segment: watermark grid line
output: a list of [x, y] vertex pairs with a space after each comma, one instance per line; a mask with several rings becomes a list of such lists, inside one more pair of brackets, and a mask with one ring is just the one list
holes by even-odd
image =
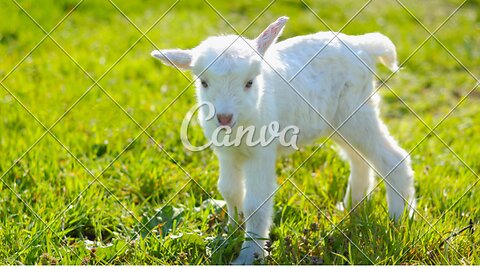
[[[403, 99], [402, 102], [408, 109], [412, 111], [412, 113], [424, 123], [425, 126], [427, 124], [422, 120], [424, 119], [420, 119], [418, 115], [413, 111], [411, 109], [408, 105], [403, 102]], [[344, 43], [341, 39], [339, 39], [350, 51], [353, 54], [361, 61], [363, 62], [363, 60], [358, 57], [348, 45]], [[417, 210], [416, 213], [422, 217], [430, 226], [430, 228], [435, 230], [437, 233], [441, 235], [435, 228], [433, 228], [431, 224], [421, 215], [420, 215]], [[369, 67], [364, 63], [365, 66], [378, 78], [380, 77]], [[427, 126], [430, 130], [429, 134], [432, 133], [436, 134], [431, 128]], [[458, 10], [465, 2], [463, 4], [459, 6], [453, 14], [455, 14]], [[386, 85], [393, 93], [393, 90], [386, 84]], [[322, 20], [322, 24], [323, 22], [329, 29], [328, 25], [326, 25]], [[458, 252], [455, 248], [454, 250], [458, 253]], [[431, 32], [429, 33], [432, 35], [433, 35]], [[381, 178], [385, 179], [384, 177]], [[387, 184], [389, 183], [387, 182], [386, 182]], [[440, 137], [439, 139], [441, 140]], [[395, 94], [396, 96], [396, 93]], [[398, 98], [398, 95], [397, 96]], [[438, 135], [437, 136], [438, 138]]]
[[[159, 49], [156, 45], [146, 34], [144, 36], [144, 33], [126, 14], [118, 5], [111, 0], [108, 0], [111, 5], [131, 24], [135, 29], [143, 35], [145, 39], [147, 39], [150, 44], [158, 50]], [[192, 83], [192, 81], [189, 76], [186, 75], [181, 69], [176, 66], [174, 66], [175, 69], [180, 73], [181, 73], [184, 78], [190, 83]], [[165, 55], [162, 55], [167, 58], [169, 58]]]
[[[0, 80], [0, 83], [2, 83], [20, 66], [37, 48], [47, 39], [48, 35], [44, 35], [42, 39], [21, 59], [4, 77]], [[85, 0], [81, 0], [60, 20], [49, 32], [49, 34], [52, 34], [73, 12], [77, 10], [77, 9], [84, 1]]]
[[[79, 68], [91, 78], [94, 83], [102, 89], [106, 95], [108, 95], [112, 101], [116, 103], [116, 105], [120, 107], [130, 118], [133, 121], [139, 126], [138, 122], [137, 122], [114, 100], [112, 98], [99, 84], [95, 82], [93, 78], [73, 59], [55, 40], [51, 37], [49, 36], [62, 50]], [[47, 35], [48, 37], [48, 32], [47, 34], [40, 25], [35, 21], [34, 21]], [[155, 142], [162, 150], [162, 151], [166, 152], [165, 151], [157, 142]], [[103, 185], [112, 196], [114, 194]], [[82, 165], [91, 175], [91, 172], [82, 164]], [[200, 186], [205, 193], [208, 194], [203, 188], [203, 187]], [[73, 156], [75, 159], [81, 163], [75, 156]], [[56, 137], [55, 139], [61, 144], [61, 143]], [[139, 127], [143, 129], [143, 132], [146, 132], [141, 126]], [[149, 135], [151, 139], [153, 139], [150, 134], [146, 134]], [[121, 203], [116, 197], [116, 199], [121, 205]], [[39, 123], [43, 125], [43, 124], [36, 119]], [[30, 15], [29, 17], [33, 20], [33, 19]], [[178, 162], [174, 161], [176, 165]], [[193, 180], [190, 175], [188, 176]], [[44, 126], [45, 129], [49, 130]], [[68, 152], [68, 150], [65, 146], [64, 149], [65, 147]], [[34, 115], [30, 113], [32, 116]], [[25, 10], [22, 11], [26, 12]], [[168, 157], [172, 158], [171, 156]], [[125, 207], [124, 205], [121, 206]], [[9, 92], [10, 94], [12, 93], [10, 92]], [[17, 101], [19, 101], [18, 98]], [[25, 107], [24, 107], [25, 109], [27, 108]], [[167, 153], [166, 153], [167, 155], [169, 154]], [[129, 210], [127, 209], [126, 209], [127, 211]], [[137, 222], [139, 222], [138, 219]]]
[[[415, 16], [411, 10], [407, 8], [403, 2], [399, 0], [395, 0], [418, 24], [427, 32], [432, 35], [432, 36], [441, 47], [469, 74], [476, 82], [479, 82], [479, 79], [452, 53], [435, 35], [431, 33], [431, 31]], [[462, 6], [468, 1], [464, 0], [460, 6]]]

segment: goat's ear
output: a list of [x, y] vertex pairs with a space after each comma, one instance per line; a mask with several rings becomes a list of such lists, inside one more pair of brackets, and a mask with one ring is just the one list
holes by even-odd
[[287, 21], [288, 21], [288, 17], [283, 16], [279, 18], [274, 22], [267, 27], [255, 40], [256, 48], [258, 52], [262, 55], [264, 55], [267, 50], [271, 45], [275, 43], [278, 38], [281, 34]]
[[155, 50], [151, 52], [151, 55], [156, 58], [160, 59], [164, 64], [171, 66], [177, 67], [183, 69], [190, 69], [191, 67], [192, 55], [190, 50], [171, 49], [169, 50]]

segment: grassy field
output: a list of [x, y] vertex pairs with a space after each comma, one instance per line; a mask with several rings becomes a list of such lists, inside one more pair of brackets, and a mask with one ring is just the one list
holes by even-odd
[[[225, 230], [227, 216], [212, 199], [222, 200], [216, 188], [218, 164], [212, 151], [189, 152], [181, 144], [179, 131], [184, 115], [195, 101], [189, 75], [164, 66], [149, 56], [154, 48], [191, 48], [210, 35], [235, 32], [205, 1], [100, 1], [86, 0], [77, 7], [77, 0], [0, 1], [0, 79], [0, 264], [226, 264], [239, 252], [242, 235], [239, 231]], [[348, 165], [337, 155], [335, 146], [328, 140], [297, 172], [297, 168], [315, 150], [316, 145], [302, 150], [277, 162], [278, 181], [282, 186], [276, 194], [274, 224], [271, 235], [270, 256], [258, 263], [277, 264], [480, 264], [480, 230], [473, 230], [480, 221], [480, 188], [478, 175], [480, 171], [480, 95], [475, 77], [480, 77], [480, 3], [476, 1], [459, 1], [345, 1], [274, 1], [211, 1], [212, 5], [238, 30], [253, 38], [267, 25], [281, 15], [290, 16], [283, 38], [331, 29], [351, 34], [379, 31], [390, 37], [397, 46], [402, 71], [391, 77], [387, 69], [379, 66], [378, 75], [389, 85], [380, 88], [382, 114], [393, 135], [412, 156], [419, 210], [414, 220], [405, 220], [396, 225], [388, 219], [384, 183], [379, 184], [370, 201], [351, 214], [334, 207], [343, 197], [349, 171]], [[205, 142], [200, 127], [194, 126], [190, 140], [198, 143]], [[428, 35], [440, 27], [433, 38]], [[286, 179], [293, 173], [291, 180], [298, 188]], [[364, 4], [363, 10], [350, 20]]]

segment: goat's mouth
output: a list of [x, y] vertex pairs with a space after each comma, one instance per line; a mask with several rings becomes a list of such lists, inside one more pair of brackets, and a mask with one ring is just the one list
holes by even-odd
[[236, 121], [232, 121], [234, 122], [224, 125], [226, 124], [223, 124], [217, 123], [217, 127], [221, 129], [225, 129], [232, 128], [236, 125]]

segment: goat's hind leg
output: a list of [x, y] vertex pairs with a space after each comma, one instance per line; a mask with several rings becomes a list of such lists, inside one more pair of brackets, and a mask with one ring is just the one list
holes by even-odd
[[341, 139], [338, 136], [333, 138], [341, 147], [349, 162], [350, 166], [350, 174], [347, 188], [343, 202], [344, 206], [348, 209], [351, 209], [357, 206], [358, 203], [362, 202], [365, 197], [370, 193], [373, 187], [374, 181], [373, 171], [369, 164], [365, 160], [359, 153], [359, 152], [350, 145]]
[[413, 213], [415, 205], [415, 200], [413, 180], [413, 173], [410, 158], [406, 151], [401, 148], [396, 141], [392, 138], [383, 122], [380, 119], [377, 112], [374, 108], [365, 108], [357, 112], [339, 131], [343, 138], [347, 141], [365, 158], [369, 161], [380, 175], [385, 180], [390, 217], [398, 220], [401, 216], [406, 205], [410, 217]]

